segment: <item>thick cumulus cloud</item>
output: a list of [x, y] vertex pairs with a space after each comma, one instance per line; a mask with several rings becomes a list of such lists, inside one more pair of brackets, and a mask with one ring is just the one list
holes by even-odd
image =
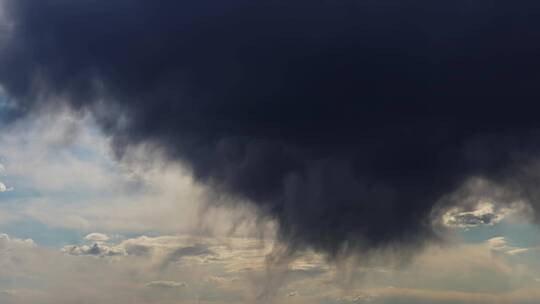
[[397, 243], [419, 244], [435, 235], [431, 217], [436, 206], [443, 209], [456, 202], [440, 200], [471, 178], [482, 178], [508, 191], [508, 197], [534, 202], [539, 170], [533, 170], [539, 150], [537, 101], [540, 58], [540, 2], [529, 0], [512, 3], [505, 1], [399, 1], [395, 0], [295, 1], [203, 0], [199, 1], [89, 0], [3, 0], [5, 22], [0, 49], [0, 84], [17, 106], [9, 108], [13, 118], [46, 102], [68, 102], [77, 109], [91, 110], [114, 139], [119, 154], [131, 145], [148, 141], [162, 146], [172, 158], [181, 160], [191, 168], [197, 180], [213, 186], [218, 191], [257, 205], [263, 214], [277, 221], [281, 238], [295, 247], [308, 247], [334, 254], [345, 248], [376, 247]]

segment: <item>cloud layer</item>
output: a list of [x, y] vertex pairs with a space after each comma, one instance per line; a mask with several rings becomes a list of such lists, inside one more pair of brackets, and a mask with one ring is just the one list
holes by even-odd
[[[0, 234], [0, 263], [3, 267], [0, 273], [0, 302], [11, 304], [50, 303], [60, 304], [84, 301], [97, 304], [118, 303], [168, 304], [173, 303], [257, 303], [258, 292], [264, 288], [266, 272], [265, 261], [271, 246], [261, 246], [260, 240], [241, 238], [198, 238], [191, 236], [167, 236], [151, 237], [143, 236], [104, 243], [98, 245], [124, 249], [128, 253], [123, 255], [81, 255], [40, 246], [31, 240], [25, 240]], [[523, 304], [536, 303], [540, 294], [540, 286], [537, 277], [540, 272], [537, 252], [529, 252], [535, 262], [525, 268], [508, 249], [517, 249], [509, 245], [511, 241], [499, 236], [484, 243], [443, 248], [431, 247], [405, 267], [381, 266], [377, 260], [371, 265], [357, 265], [346, 270], [351, 274], [347, 282], [341, 281], [342, 274], [337, 266], [315, 252], [304, 252], [293, 259], [272, 299], [274, 303], [306, 304], [311, 303], [369, 303], [384, 304], [411, 303], [502, 303]], [[207, 253], [190, 254], [164, 265], [163, 261], [169, 259], [171, 253], [195, 246], [206, 248]]]

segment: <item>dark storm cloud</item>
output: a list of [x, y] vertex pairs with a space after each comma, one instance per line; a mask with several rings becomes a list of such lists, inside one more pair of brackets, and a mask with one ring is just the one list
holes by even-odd
[[517, 197], [534, 199], [536, 175], [522, 172], [539, 154], [537, 99], [540, 74], [540, 3], [536, 1], [405, 1], [391, 0], [295, 1], [201, 0], [197, 1], [95, 0], [4, 0], [10, 19], [11, 37], [2, 40], [0, 60], [0, 82], [9, 95], [18, 100], [20, 113], [31, 109], [50, 99], [67, 101], [77, 108], [93, 110], [115, 140], [115, 146], [120, 153], [132, 144], [147, 140], [164, 146], [171, 156], [188, 164], [200, 182], [212, 185], [216, 190], [250, 200], [262, 213], [278, 221], [280, 236], [294, 248], [307, 246], [333, 254], [344, 248], [375, 247], [398, 243], [418, 244], [434, 236], [430, 215], [441, 197], [453, 191], [471, 177], [483, 178], [500, 185], [510, 184]]

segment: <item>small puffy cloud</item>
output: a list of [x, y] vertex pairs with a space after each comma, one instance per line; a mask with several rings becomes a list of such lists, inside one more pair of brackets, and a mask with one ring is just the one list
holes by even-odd
[[[0, 193], [3, 192], [11, 191], [13, 189], [8, 187], [2, 182], [0, 182]], [[5, 168], [3, 164], [1, 162], [0, 165], [0, 176], [6, 175], [5, 174]]]
[[89, 241], [98, 242], [104, 242], [110, 240], [110, 237], [105, 234], [99, 233], [94, 232], [87, 235], [84, 239]]
[[170, 288], [187, 287], [187, 283], [183, 282], [171, 281], [152, 281], [144, 285], [147, 287], [152, 288]]
[[5, 192], [11, 191], [13, 189], [8, 187], [4, 184], [5, 183], [0, 182], [0, 193]]
[[454, 208], [450, 210], [443, 215], [443, 222], [447, 227], [462, 228], [467, 228], [485, 225], [493, 225], [498, 223], [510, 214], [515, 212], [514, 208], [500, 207], [490, 202], [480, 202], [471, 210], [464, 210], [461, 208]]

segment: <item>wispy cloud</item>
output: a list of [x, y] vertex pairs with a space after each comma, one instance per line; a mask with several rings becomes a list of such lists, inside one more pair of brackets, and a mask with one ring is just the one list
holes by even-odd
[[536, 248], [525, 248], [510, 246], [506, 238], [502, 236], [498, 236], [487, 240], [486, 242], [489, 248], [494, 251], [504, 253], [508, 255], [512, 256], [527, 252], [531, 250], [534, 250]]
[[89, 241], [100, 242], [104, 242], [110, 240], [110, 238], [108, 235], [100, 233], [95, 232], [87, 235], [86, 235], [84, 239]]
[[[196, 184], [188, 170], [178, 163], [168, 161], [157, 148], [146, 145], [134, 148], [119, 162], [109, 149], [109, 138], [100, 132], [91, 118], [59, 108], [56, 113], [47, 112], [24, 119], [0, 132], [0, 158], [9, 169], [10, 188], [0, 183], [0, 192], [15, 188], [10, 198], [17, 201], [16, 208], [4, 208], [4, 212], [17, 213], [52, 227], [111, 233], [144, 233], [148, 232], [171, 233], [199, 231], [208, 234], [235, 232], [239, 234], [262, 234], [261, 224], [249, 209], [223, 210], [216, 208], [206, 208], [210, 195], [205, 186]], [[213, 197], [217, 201], [229, 198]], [[271, 228], [265, 228], [271, 233]]]
[[[271, 244], [260, 248], [260, 240], [240, 238], [204, 238], [189, 236], [177, 236], [141, 237], [122, 239], [112, 238], [94, 243], [95, 238], [82, 239], [83, 245], [67, 246], [62, 252], [37, 245], [31, 240], [20, 239], [0, 234], [0, 262], [3, 266], [0, 281], [8, 279], [16, 284], [17, 288], [0, 287], [0, 300], [11, 304], [52, 303], [71, 303], [82, 297], [96, 303], [142, 303], [149, 304], [182, 302], [186, 303], [210, 296], [213, 303], [234, 303], [255, 301], [256, 290], [264, 283], [263, 277], [268, 270], [265, 265]], [[497, 255], [490, 254], [492, 249], [512, 250], [503, 238], [490, 239], [489, 244], [463, 245], [443, 248], [435, 247], [428, 250], [406, 267], [390, 268], [380, 272], [381, 266], [350, 268], [353, 274], [345, 289], [339, 279], [340, 271], [315, 254], [307, 252], [294, 260], [282, 278], [282, 287], [275, 290], [274, 303], [310, 303], [324, 301], [328, 303], [391, 303], [397, 299], [414, 303], [494, 303], [495, 295], [505, 303], [518, 303], [522, 299], [533, 299], [540, 294], [540, 290], [529, 288], [538, 276], [533, 271], [526, 275], [529, 280], [514, 288], [508, 288], [508, 282], [523, 280], [524, 272]], [[310, 268], [325, 269], [325, 271], [303, 271]], [[172, 256], [176, 257], [174, 261], [162, 266]], [[110, 254], [114, 250], [122, 251], [120, 255]], [[303, 270], [301, 275], [295, 275], [298, 270]]]
[[169, 281], [151, 281], [144, 285], [147, 287], [156, 288], [154, 287], [161, 288], [171, 288], [186, 287], [188, 286], [187, 283], [183, 282]]

